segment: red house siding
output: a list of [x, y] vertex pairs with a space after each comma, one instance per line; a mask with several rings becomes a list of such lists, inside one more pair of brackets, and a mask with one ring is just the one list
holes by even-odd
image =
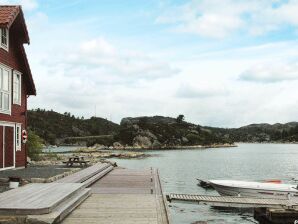
[[[18, 38], [18, 26], [16, 22], [19, 18], [16, 18], [16, 20], [9, 30], [9, 50], [7, 51], [1, 48], [0, 49], [0, 63], [11, 68], [12, 70], [16, 70], [22, 73], [21, 84], [21, 105], [17, 105], [13, 104], [11, 106], [11, 115], [5, 114], [0, 113], [0, 121], [17, 123], [21, 123], [21, 129], [27, 129], [26, 115], [27, 107], [27, 89], [26, 76], [28, 76], [27, 71], [25, 65], [24, 56], [22, 52], [23, 45]], [[15, 151], [15, 166], [17, 167], [26, 166], [26, 145], [21, 143], [21, 151]], [[11, 80], [11, 90], [13, 90], [13, 74]], [[11, 93], [11, 102], [13, 103], [12, 97], [14, 96]]]

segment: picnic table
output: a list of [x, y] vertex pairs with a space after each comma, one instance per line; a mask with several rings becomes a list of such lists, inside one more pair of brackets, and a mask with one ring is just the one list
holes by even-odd
[[69, 157], [68, 161], [64, 161], [63, 163], [67, 163], [65, 164], [69, 167], [71, 167], [75, 164], [79, 164], [81, 166], [87, 166], [87, 163], [91, 162], [89, 160], [85, 160], [85, 157], [83, 156], [71, 156], [73, 157]]

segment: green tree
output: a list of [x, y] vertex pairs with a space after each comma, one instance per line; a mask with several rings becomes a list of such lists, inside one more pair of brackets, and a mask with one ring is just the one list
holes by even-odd
[[184, 121], [185, 116], [181, 114], [176, 118], [177, 123], [182, 123], [183, 119]]
[[40, 159], [40, 155], [42, 151], [42, 142], [43, 142], [41, 138], [32, 131], [29, 131], [27, 144], [28, 148], [28, 156], [33, 160], [38, 160]]

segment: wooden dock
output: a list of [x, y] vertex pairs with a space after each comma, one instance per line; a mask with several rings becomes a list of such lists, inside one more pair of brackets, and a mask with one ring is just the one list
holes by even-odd
[[168, 201], [171, 202], [198, 203], [197, 204], [216, 206], [225, 207], [253, 208], [254, 208], [254, 218], [261, 224], [293, 224], [298, 223], [298, 200], [296, 199], [285, 200], [281, 199], [273, 199], [251, 198], [240, 197], [226, 196], [216, 196], [200, 195], [178, 194], [170, 194], [166, 196]]
[[251, 198], [244, 197], [224, 196], [218, 196], [200, 195], [178, 194], [170, 194], [166, 196], [168, 201], [173, 202], [171, 201], [176, 201], [201, 204], [214, 206], [231, 207], [236, 207], [245, 208], [245, 207], [252, 208], [269, 208], [267, 207], [274, 208], [298, 208], [298, 201], [296, 200], [271, 199]]
[[143, 170], [133, 170], [116, 168], [108, 174], [90, 186], [91, 190], [91, 196], [86, 200], [65, 219], [62, 223], [65, 224], [110, 224], [120, 223], [123, 224], [166, 224], [170, 223], [169, 220], [166, 202], [163, 196], [159, 176], [158, 171], [153, 169]]
[[142, 170], [132, 170], [119, 168], [115, 168], [109, 164], [103, 164], [99, 163], [52, 183], [29, 184], [23, 187], [8, 191], [0, 194], [0, 223], [52, 224], [56, 223], [71, 224], [102, 224], [116, 223], [127, 224], [137, 223], [140, 224], [170, 224], [165, 197], [163, 195], [160, 181], [158, 171], [154, 169]]

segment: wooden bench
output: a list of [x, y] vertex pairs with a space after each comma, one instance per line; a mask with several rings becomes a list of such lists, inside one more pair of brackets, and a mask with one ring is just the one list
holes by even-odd
[[65, 163], [68, 167], [72, 167], [75, 164], [79, 164], [81, 166], [87, 166], [90, 161], [89, 160], [85, 160], [84, 157], [75, 156], [73, 157], [69, 157], [69, 160], [67, 161], [63, 161], [63, 163]]

